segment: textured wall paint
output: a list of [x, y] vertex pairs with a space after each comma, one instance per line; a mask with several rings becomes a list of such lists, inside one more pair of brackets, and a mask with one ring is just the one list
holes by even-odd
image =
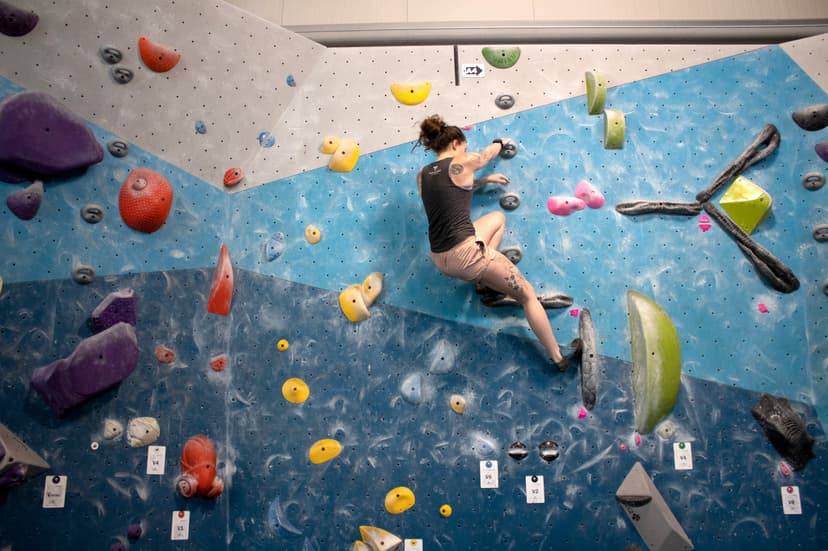
[[[47, 183], [44, 205], [36, 219], [24, 223], [5, 211], [0, 221], [5, 263], [0, 341], [5, 422], [71, 479], [68, 509], [41, 511], [42, 477], [14, 490], [4, 502], [0, 546], [31, 547], [31, 533], [8, 528], [36, 523], [42, 541], [71, 546], [91, 536], [74, 528], [78, 518], [94, 520], [96, 548], [122, 537], [129, 521], [146, 523], [148, 544], [164, 546], [171, 510], [185, 506], [194, 510], [193, 546], [319, 548], [347, 546], [360, 523], [373, 523], [451, 550], [498, 540], [500, 547], [621, 546], [638, 537], [610, 496], [635, 458], [642, 459], [700, 549], [731, 541], [740, 548], [775, 547], [797, 535], [801, 548], [824, 544], [824, 435], [817, 419], [826, 415], [826, 297], [821, 292], [828, 252], [810, 237], [811, 227], [825, 218], [825, 190], [809, 193], [799, 184], [804, 173], [825, 168], [812, 149], [826, 134], [802, 132], [790, 119], [791, 110], [826, 101], [826, 94], [781, 48], [771, 47], [609, 89], [608, 106], [627, 112], [627, 141], [622, 151], [601, 148], [602, 118], [587, 116], [583, 96], [552, 103], [550, 99], [474, 126], [467, 134], [473, 149], [506, 134], [521, 144], [519, 156], [491, 167], [510, 175], [523, 204], [510, 214], [505, 244], [520, 244], [525, 253], [520, 265], [540, 291], [562, 291], [593, 311], [607, 383], [593, 417], [577, 422], [577, 376], [550, 374], [518, 311], [491, 311], [479, 305], [470, 286], [448, 281], [428, 261], [424, 218], [412, 178], [430, 156], [411, 149], [421, 111], [392, 104], [397, 127], [378, 124], [370, 102], [358, 102], [359, 132], [374, 132], [385, 144], [344, 175], [317, 168], [235, 194], [219, 191], [212, 176], [201, 177], [172, 153], [134, 146], [125, 159], [109, 157], [79, 177]], [[695, 218], [623, 217], [611, 210], [616, 202], [639, 198], [690, 200], [770, 122], [777, 124], [783, 137], [778, 153], [745, 173], [774, 196], [774, 211], [754, 236], [798, 272], [803, 288], [784, 296], [764, 285], [730, 239], [717, 228], [702, 234]], [[623, 294], [629, 288], [653, 295], [672, 316], [683, 342], [684, 391], [673, 418], [701, 450], [692, 476], [672, 472], [667, 442], [649, 436], [643, 447], [622, 455], [618, 443], [632, 444], [629, 386], [629, 340]], [[108, 291], [132, 285], [140, 295], [140, 372], [64, 420], [53, 419], [27, 384], [32, 369], [68, 354], [87, 332], [86, 317]], [[818, 441], [819, 460], [791, 479], [804, 489], [806, 515], [796, 519], [780, 514], [778, 457], [748, 414], [760, 390], [793, 398]], [[145, 165], [165, 173], [177, 192], [169, 222], [158, 233], [144, 236], [125, 227], [117, 213], [117, 191], [130, 168]], [[229, 491], [215, 502], [186, 501], [173, 493], [178, 454], [185, 438], [204, 431], [216, 438]], [[113, 441], [92, 452], [88, 443], [99, 439], [104, 416], [126, 419], [141, 415], [158, 415], [168, 452], [168, 474], [160, 480], [142, 474], [146, 455]], [[338, 291], [373, 271], [386, 273], [386, 288], [369, 322], [348, 324], [335, 303]], [[203, 309], [220, 242], [227, 242], [239, 281], [231, 318], [216, 318]], [[607, 206], [564, 218], [551, 216], [544, 207], [548, 195], [571, 193], [580, 178], [588, 178], [607, 195]], [[557, 464], [510, 464], [504, 449], [517, 437], [534, 447], [541, 438], [558, 438], [568, 452]], [[480, 444], [489, 441], [505, 471], [501, 493], [476, 488]], [[407, 482], [417, 491], [418, 505], [409, 515], [389, 517], [381, 506], [386, 490]], [[374, 75], [369, 56], [350, 51], [316, 59], [314, 72], [331, 70], [328, 59], [346, 61], [333, 82], [349, 83], [358, 57], [363, 75]], [[311, 441], [339, 437], [347, 448], [341, 459], [317, 469], [304, 458]], [[547, 468], [548, 506], [526, 512], [520, 480]], [[305, 407], [287, 406], [278, 392], [285, 377], [306, 376], [314, 399]], [[314, 87], [304, 87], [284, 110], [298, 121], [320, 117]], [[428, 383], [426, 401], [415, 407], [400, 398], [399, 384], [411, 372], [420, 372]], [[277, 496], [286, 516], [304, 532], [299, 539], [267, 526], [267, 511]], [[464, 91], [463, 107], [484, 112], [496, 87], [489, 81]], [[0, 78], [0, 96], [16, 93], [42, 72], [35, 67]], [[74, 261], [92, 264], [103, 277], [85, 288], [67, 280]], [[286, 233], [286, 252], [272, 263], [265, 262], [261, 245], [276, 230]], [[105, 222], [89, 227], [77, 213], [88, 200], [105, 205]], [[320, 130], [297, 122], [294, 147], [315, 149]], [[550, 315], [562, 341], [575, 334], [576, 319], [563, 310]], [[447, 395], [460, 390], [472, 403], [469, 414], [459, 419], [446, 407]], [[501, 188], [489, 187], [475, 198], [474, 213], [497, 209]], [[151, 351], [161, 342], [177, 350], [180, 360], [172, 366], [158, 365]], [[208, 370], [209, 357], [229, 352], [232, 366], [222, 375]], [[91, 80], [55, 78], [54, 88], [74, 87], [84, 97]], [[307, 223], [321, 227], [323, 240], [312, 246], [302, 236]], [[121, 129], [91, 125], [102, 145], [119, 134]], [[412, 52], [388, 49], [382, 58], [403, 66]], [[458, 514], [447, 523], [435, 513], [441, 502], [451, 502]], [[220, 4], [205, 32], [222, 33]], [[143, 113], [123, 97], [111, 110]], [[273, 351], [276, 338], [295, 343], [285, 355]], [[60, 17], [62, 8], [47, 7], [41, 17]], [[246, 117], [271, 116], [251, 106]], [[197, 144], [181, 140], [181, 153]], [[595, 522], [609, 527], [596, 537]], [[4, 194], [20, 187], [0, 183]]]

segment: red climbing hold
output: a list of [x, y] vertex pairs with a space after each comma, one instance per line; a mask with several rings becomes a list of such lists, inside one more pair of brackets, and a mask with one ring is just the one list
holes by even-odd
[[160, 73], [169, 71], [176, 66], [180, 59], [180, 54], [173, 49], [163, 45], [156, 43], [145, 37], [141, 36], [138, 42], [140, 56], [147, 67], [156, 72]]
[[236, 185], [241, 182], [244, 178], [243, 170], [237, 167], [228, 169], [225, 173], [223, 179], [224, 186], [231, 187]]
[[228, 358], [227, 354], [221, 354], [216, 356], [215, 356], [210, 359], [210, 365], [213, 370], [217, 372], [220, 372], [227, 368], [228, 362]]
[[233, 273], [229, 255], [226, 245], [222, 244], [219, 257], [214, 274], [208, 302], [208, 312], [221, 315], [229, 315], [233, 291]]
[[169, 182], [160, 174], [148, 168], [136, 168], [131, 171], [122, 185], [119, 195], [119, 210], [124, 223], [131, 228], [146, 233], [153, 233], [163, 226], [171, 209], [173, 197], [173, 189]]

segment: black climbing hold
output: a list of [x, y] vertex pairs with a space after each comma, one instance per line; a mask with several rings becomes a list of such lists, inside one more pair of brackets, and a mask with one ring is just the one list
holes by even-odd
[[513, 95], [507, 94], [502, 94], [497, 96], [495, 100], [495, 104], [498, 108], [506, 110], [512, 108], [515, 103], [515, 99]]
[[763, 393], [760, 398], [760, 402], [751, 408], [751, 413], [758, 422], [773, 446], [794, 470], [802, 469], [810, 459], [815, 457], [813, 450], [814, 439], [807, 433], [803, 419], [794, 411], [787, 399]]
[[816, 172], [812, 172], [805, 175], [802, 180], [802, 185], [807, 189], [813, 191], [817, 190], [823, 187], [826, 181], [825, 175]]
[[553, 441], [543, 441], [539, 446], [539, 451], [541, 458], [548, 462], [553, 461], [558, 458], [560, 454], [559, 447], [557, 443]]
[[503, 248], [500, 252], [510, 260], [514, 264], [518, 264], [522, 258], [522, 250], [517, 246], [509, 246]]
[[792, 113], [792, 117], [798, 126], [807, 131], [815, 131], [820, 130], [828, 126], [828, 103], [823, 104], [818, 104], [809, 106]]
[[119, 49], [109, 46], [100, 49], [100, 54], [102, 58], [106, 63], [111, 64], [116, 64], [120, 62], [123, 57], [122, 53]]
[[116, 157], [125, 157], [128, 153], [128, 146], [126, 142], [119, 140], [113, 140], [108, 143], [107, 148], [108, 146], [109, 153]]
[[512, 443], [507, 453], [509, 456], [518, 461], [520, 461], [528, 456], [529, 452], [525, 444], [519, 441], [515, 441], [517, 442]]
[[517, 193], [509, 192], [502, 195], [499, 201], [502, 208], [510, 211], [516, 209], [520, 204], [520, 199]]
[[111, 71], [111, 75], [116, 82], [120, 84], [126, 84], [130, 82], [133, 78], [133, 72], [129, 69], [122, 67], [113, 67]]
[[506, 159], [510, 159], [516, 156], [517, 152], [517, 146], [511, 142], [506, 142], [503, 146], [500, 152], [500, 157]]
[[814, 239], [820, 242], [828, 241], [828, 224], [820, 224], [814, 227], [813, 234]]
[[89, 203], [91, 204], [84, 205], [81, 210], [81, 215], [82, 219], [88, 223], [92, 224], [96, 224], [102, 221], [104, 214], [104, 210], [102, 206], [95, 204]]

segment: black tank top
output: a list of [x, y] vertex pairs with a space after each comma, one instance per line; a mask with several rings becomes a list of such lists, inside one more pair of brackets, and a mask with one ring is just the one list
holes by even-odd
[[437, 253], [444, 252], [449, 250], [470, 236], [476, 233], [470, 217], [471, 202], [473, 193], [460, 188], [451, 181], [449, 170], [452, 158], [447, 158], [430, 164], [423, 167], [421, 175], [421, 197], [426, 211], [429, 227], [429, 238], [431, 251]]

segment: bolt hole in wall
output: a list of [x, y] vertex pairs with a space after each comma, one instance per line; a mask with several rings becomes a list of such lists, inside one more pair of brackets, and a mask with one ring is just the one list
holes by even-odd
[[[803, 185], [805, 174], [826, 172], [817, 146], [825, 140], [824, 128], [807, 130], [791, 114], [828, 101], [817, 72], [807, 72], [791, 55], [798, 50], [827, 59], [822, 36], [783, 48], [492, 46], [494, 64], [481, 47], [456, 48], [461, 62], [481, 67], [485, 75], [454, 78], [452, 47], [325, 49], [222, 3], [209, 13], [192, 3], [164, 3], [153, 11], [118, 0], [97, 18], [86, 4], [69, 13], [49, 1], [31, 3], [40, 19], [25, 37], [0, 36], [0, 51], [9, 62], [0, 89], [5, 101], [22, 92], [45, 92], [80, 118], [103, 154], [84, 171], [56, 172], [53, 158], [26, 161], [23, 182], [2, 184], [6, 197], [42, 178], [2, 216], [4, 249], [12, 252], [0, 292], [3, 422], [35, 455], [22, 457], [13, 437], [3, 434], [2, 478], [16, 483], [2, 493], [1, 548], [191, 546], [203, 549], [330, 549], [380, 541], [424, 548], [465, 549], [497, 541], [500, 549], [657, 546], [647, 530], [677, 520], [675, 534], [698, 546], [824, 548], [825, 438], [819, 415], [827, 390], [817, 368], [824, 360], [826, 248], [811, 234], [825, 219], [823, 191]], [[592, 333], [590, 353], [566, 373], [551, 369], [516, 307], [487, 307], [471, 285], [447, 280], [431, 266], [414, 173], [432, 157], [413, 146], [418, 121], [435, 111], [464, 127], [472, 150], [508, 136], [516, 145], [514, 158], [497, 158], [489, 169], [510, 175], [509, 187], [487, 186], [474, 195], [473, 214], [501, 210], [508, 219], [504, 245], [519, 246], [519, 267], [544, 296], [568, 295], [573, 303], [547, 312], [562, 342]], [[783, 136], [772, 156], [744, 169], [744, 177], [773, 197], [773, 206], [749, 236], [795, 273], [801, 286], [793, 292], [776, 290], [710, 214], [677, 215], [671, 202], [692, 203], [769, 123]], [[644, 354], [662, 361], [644, 367], [670, 376], [645, 399], [637, 390], [630, 339], [647, 339], [647, 330], [630, 325], [630, 290], [648, 298], [632, 300], [639, 320], [648, 308], [676, 328], [672, 349]], [[71, 397], [72, 406], [43, 399], [32, 372], [64, 359], [66, 364], [123, 368], [121, 380]], [[163, 218], [150, 208], [151, 226], [131, 225], [118, 200], [122, 184], [137, 181], [135, 169], [153, 170], [135, 192], [163, 177], [172, 190]], [[604, 115], [590, 115], [585, 73], [605, 75], [604, 106], [624, 115], [624, 141], [605, 133]], [[164, 73], [139, 55], [142, 34], [181, 55]], [[710, 200], [737, 221], [754, 188], [743, 183], [729, 205], [723, 189]], [[657, 201], [665, 211], [628, 216], [612, 206], [629, 201]], [[628, 513], [629, 486], [648, 489], [653, 506]], [[51, 43], [62, 36], [89, 54], [72, 61]], [[108, 47], [118, 48], [129, 82], [111, 75]], [[0, 143], [3, 168], [21, 168], [12, 143]], [[349, 288], [361, 322], [346, 317], [339, 294]], [[96, 520], [92, 537], [75, 524], [77, 516]], [[321, 153], [325, 136], [335, 136], [340, 153]], [[391, 84], [428, 81], [431, 88], [404, 86], [398, 98]], [[507, 191], [521, 199], [512, 211], [500, 206]], [[135, 36], [125, 35], [119, 12], [135, 22]], [[114, 312], [133, 321], [101, 329]], [[788, 420], [788, 429], [773, 429], [772, 416]], [[788, 399], [760, 403], [762, 392]], [[592, 313], [591, 331], [582, 327], [585, 310]], [[772, 444], [769, 433], [799, 447]], [[683, 66], [666, 66], [679, 52]]]

